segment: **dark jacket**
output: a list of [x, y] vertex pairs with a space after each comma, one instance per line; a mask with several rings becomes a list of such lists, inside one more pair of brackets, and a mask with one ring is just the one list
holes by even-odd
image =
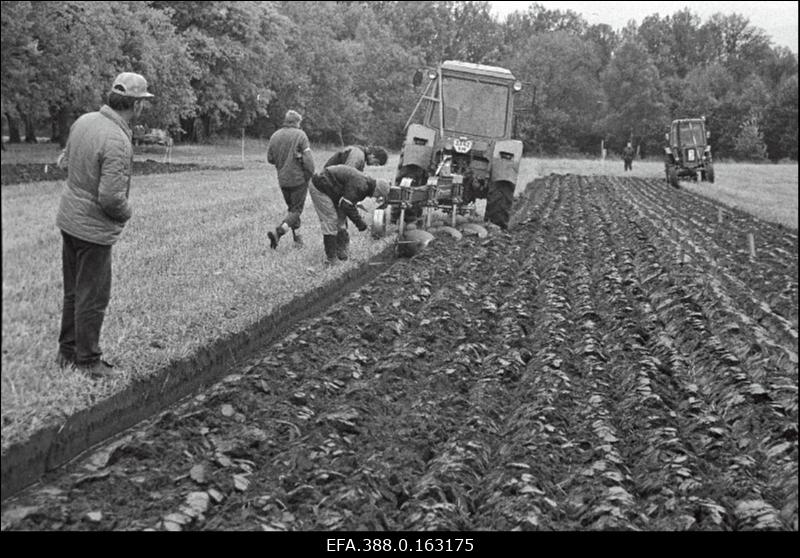
[[313, 182], [316, 188], [331, 198], [335, 206], [341, 210], [356, 226], [360, 230], [365, 229], [367, 225], [363, 220], [356, 206], [357, 203], [373, 195], [376, 185], [376, 180], [353, 167], [345, 165], [335, 165], [325, 169], [320, 175], [325, 179]]
[[327, 168], [336, 165], [347, 165], [362, 171], [364, 170], [366, 163], [367, 148], [362, 146], [352, 145], [354, 146], [349, 146], [339, 151], [335, 154], [325, 163], [324, 167]]
[[631, 146], [626, 146], [623, 150], [623, 159], [627, 160], [631, 160], [634, 158], [635, 152], [634, 148]]
[[306, 185], [314, 172], [314, 164], [309, 141], [305, 133], [297, 126], [289, 125], [277, 130], [270, 138], [267, 150], [267, 159], [269, 163], [275, 165], [278, 175], [278, 183], [281, 188], [294, 188]]
[[67, 168], [67, 179], [62, 194], [55, 223], [62, 231], [81, 240], [102, 245], [113, 245], [118, 240], [126, 222], [131, 218], [131, 208], [128, 202], [133, 162], [133, 149], [131, 141], [131, 131], [125, 120], [109, 107], [104, 105], [99, 111], [84, 114], [72, 125], [60, 165]]

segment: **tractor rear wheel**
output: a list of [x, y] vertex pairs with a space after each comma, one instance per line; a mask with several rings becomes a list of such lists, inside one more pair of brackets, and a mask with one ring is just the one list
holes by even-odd
[[510, 217], [514, 191], [514, 184], [506, 181], [499, 181], [492, 184], [488, 193], [484, 219], [497, 225], [503, 229], [507, 229]]

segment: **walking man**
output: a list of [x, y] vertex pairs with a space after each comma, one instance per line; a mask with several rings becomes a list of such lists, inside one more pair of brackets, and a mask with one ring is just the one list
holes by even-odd
[[310, 188], [310, 195], [320, 221], [327, 265], [334, 265], [337, 260], [347, 260], [349, 256], [349, 234], [346, 228], [347, 219], [351, 220], [360, 232], [367, 229], [367, 225], [362, 218], [357, 207], [359, 202], [370, 196], [376, 198], [388, 198], [390, 186], [386, 180], [375, 179], [348, 165], [334, 165], [313, 176]]
[[303, 210], [308, 192], [308, 183], [314, 172], [314, 162], [308, 137], [299, 127], [303, 117], [297, 112], [289, 109], [285, 116], [283, 126], [271, 136], [267, 150], [267, 161], [276, 167], [278, 176], [278, 183], [287, 207], [287, 214], [274, 231], [268, 232], [271, 248], [276, 250], [280, 238], [291, 230], [296, 247], [303, 245], [301, 236], [298, 232], [301, 224], [300, 216]]
[[63, 368], [70, 365], [92, 378], [102, 378], [116, 375], [113, 365], [103, 360], [99, 342], [105, 311], [110, 300], [112, 273], [112, 247], [118, 240], [126, 223], [131, 217], [129, 198], [133, 158], [131, 123], [141, 115], [146, 99], [153, 97], [147, 90], [145, 77], [135, 73], [125, 72], [117, 76], [108, 95], [107, 102], [99, 111], [84, 114], [72, 125], [66, 146], [59, 160], [59, 166], [67, 169], [67, 179], [61, 197], [55, 223], [62, 233], [63, 306], [57, 363]]

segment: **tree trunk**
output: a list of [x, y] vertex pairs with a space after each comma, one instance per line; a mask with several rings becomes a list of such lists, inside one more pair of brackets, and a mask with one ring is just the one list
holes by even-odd
[[196, 138], [194, 130], [194, 118], [180, 118], [180, 126], [183, 131], [180, 141], [186, 140], [191, 143], [196, 143]]
[[23, 115], [25, 123], [26, 130], [26, 134], [25, 143], [32, 144], [38, 143], [36, 136], [36, 132], [34, 119], [30, 112]]
[[211, 118], [210, 114], [203, 114], [202, 118], [204, 137], [204, 143], [210, 142], [212, 134], [211, 125]]
[[63, 106], [61, 107], [55, 107], [51, 108], [51, 112], [53, 135], [51, 141], [59, 143], [60, 147], [65, 147], [68, 138], [70, 121], [69, 120], [70, 112], [68, 108]]
[[8, 122], [9, 134], [9, 139], [8, 143], [21, 143], [21, 138], [20, 134], [19, 127], [17, 120], [8, 113], [6, 113], [6, 117]]

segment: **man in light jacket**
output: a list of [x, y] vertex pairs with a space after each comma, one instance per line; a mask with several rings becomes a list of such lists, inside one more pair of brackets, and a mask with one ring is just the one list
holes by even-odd
[[59, 166], [67, 169], [67, 180], [61, 196], [56, 223], [62, 234], [62, 260], [64, 295], [59, 343], [58, 364], [62, 367], [71, 366], [93, 378], [104, 378], [116, 375], [113, 365], [103, 360], [99, 342], [105, 312], [110, 300], [112, 272], [112, 247], [118, 240], [126, 223], [132, 217], [129, 197], [133, 160], [131, 121], [139, 117], [145, 105], [145, 100], [154, 96], [148, 92], [146, 79], [137, 73], [124, 72], [117, 76], [108, 95], [107, 102], [100, 110], [82, 115], [71, 127], [66, 147], [59, 160]]
[[276, 167], [279, 185], [287, 208], [287, 214], [274, 231], [268, 232], [271, 248], [276, 250], [280, 238], [291, 229], [296, 247], [303, 247], [302, 239], [298, 231], [301, 225], [300, 216], [303, 210], [308, 192], [308, 183], [314, 172], [314, 162], [308, 138], [300, 128], [302, 117], [297, 111], [289, 110], [285, 115], [283, 126], [271, 136], [267, 149], [267, 161]]

